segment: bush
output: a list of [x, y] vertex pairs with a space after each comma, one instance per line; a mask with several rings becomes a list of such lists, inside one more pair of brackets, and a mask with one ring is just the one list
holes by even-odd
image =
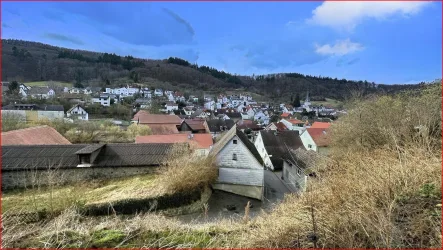
[[168, 160], [162, 168], [159, 178], [159, 183], [162, 183], [167, 193], [186, 192], [190, 192], [202, 186], [207, 186], [214, 183], [218, 176], [218, 169], [215, 165], [215, 158], [211, 156], [203, 157], [192, 156], [188, 153], [183, 153], [183, 151], [188, 152], [181, 147], [186, 147], [177, 145], [173, 150]]

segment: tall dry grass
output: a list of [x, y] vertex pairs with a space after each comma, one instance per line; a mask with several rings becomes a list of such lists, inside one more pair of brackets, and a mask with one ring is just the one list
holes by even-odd
[[215, 182], [218, 176], [218, 169], [215, 164], [215, 158], [212, 156], [197, 156], [194, 152], [194, 148], [188, 148], [187, 143], [182, 145], [177, 145], [172, 149], [169, 157], [160, 172], [159, 181], [163, 186], [167, 193], [184, 192], [192, 191], [198, 188], [209, 185]]
[[319, 168], [321, 172], [316, 179], [310, 179], [308, 191], [299, 197], [291, 196], [273, 212], [257, 219], [253, 230], [248, 230], [240, 236], [241, 246], [256, 247], [300, 247], [351, 248], [409, 248], [441, 247], [441, 86], [433, 85], [418, 93], [404, 93], [400, 95], [376, 97], [356, 104], [346, 117], [341, 118], [332, 128], [333, 143], [329, 161], [325, 161], [326, 166]]

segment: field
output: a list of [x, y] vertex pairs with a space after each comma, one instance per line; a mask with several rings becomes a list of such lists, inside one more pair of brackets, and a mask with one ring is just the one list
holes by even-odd
[[2, 213], [35, 212], [47, 211], [58, 212], [74, 205], [96, 203], [101, 203], [118, 200], [124, 198], [145, 198], [160, 194], [159, 190], [155, 188], [156, 175], [141, 176], [117, 179], [106, 181], [97, 181], [72, 185], [53, 187], [47, 187], [35, 189], [21, 190], [2, 193]]
[[44, 87], [49, 85], [53, 85], [61, 87], [72, 87], [73, 85], [73, 84], [68, 82], [50, 81], [35, 81], [37, 82], [33, 82], [23, 83], [27, 86], [32, 87]]
[[322, 105], [326, 107], [339, 108], [343, 106], [343, 102], [333, 99], [327, 98], [326, 97], [326, 101], [311, 101], [312, 105], [317, 106]]

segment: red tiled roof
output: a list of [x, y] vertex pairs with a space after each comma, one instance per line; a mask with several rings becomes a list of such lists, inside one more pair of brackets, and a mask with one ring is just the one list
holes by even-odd
[[173, 115], [153, 114], [149, 114], [148, 112], [144, 111], [138, 111], [134, 116], [133, 121], [139, 121], [140, 124], [173, 124], [180, 125], [182, 121], [179, 116]]
[[137, 136], [135, 143], [182, 143], [187, 142], [194, 145], [199, 149], [209, 149], [213, 145], [212, 134], [193, 134], [193, 138], [189, 138], [189, 134], [170, 134], [168, 135], [157, 135], [141, 136]]
[[287, 121], [293, 124], [304, 124], [304, 122], [297, 119], [288, 119]]
[[325, 147], [329, 145], [330, 141], [330, 137], [328, 133], [328, 129], [320, 128], [314, 128], [310, 127], [312, 128], [307, 128], [307, 131], [317, 145], [317, 146], [321, 147]]
[[178, 134], [179, 132], [176, 125], [174, 124], [147, 124], [151, 130], [153, 135], [161, 135], [174, 134]]
[[203, 119], [185, 119], [184, 123], [185, 122], [192, 130], [206, 130], [205, 124], [205, 120]]
[[319, 128], [328, 129], [330, 127], [331, 123], [325, 122], [314, 122], [311, 126], [311, 128]]
[[288, 117], [292, 114], [288, 113], [283, 113], [282, 112], [281, 117]]
[[288, 128], [283, 124], [285, 123], [279, 122], [277, 123], [275, 123], [275, 124], [277, 128], [277, 130], [282, 131], [288, 130]]
[[60, 145], [71, 144], [70, 142], [53, 128], [45, 125], [46, 126], [41, 126], [28, 128], [24, 129], [10, 131], [1, 133], [1, 144], [4, 145]]

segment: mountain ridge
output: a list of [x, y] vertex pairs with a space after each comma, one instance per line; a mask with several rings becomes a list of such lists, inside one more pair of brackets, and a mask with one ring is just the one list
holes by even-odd
[[2, 39], [2, 81], [18, 80], [24, 82], [53, 80], [57, 81], [72, 82], [84, 86], [98, 86], [103, 87], [116, 86], [129, 81], [140, 84], [167, 86], [173, 90], [206, 91], [221, 92], [239, 89], [261, 95], [274, 100], [288, 100], [297, 95], [304, 96], [308, 90], [314, 99], [330, 98], [341, 100], [345, 99], [356, 91], [364, 95], [376, 93], [395, 93], [407, 89], [415, 89], [421, 84], [403, 84], [397, 85], [375, 84], [374, 82], [350, 80], [306, 75], [298, 73], [284, 73], [250, 76], [231, 74], [208, 66], [193, 64], [180, 58], [172, 57], [163, 60], [143, 59], [130, 56], [120, 56], [113, 54], [65, 48], [37, 42], [9, 39]]

